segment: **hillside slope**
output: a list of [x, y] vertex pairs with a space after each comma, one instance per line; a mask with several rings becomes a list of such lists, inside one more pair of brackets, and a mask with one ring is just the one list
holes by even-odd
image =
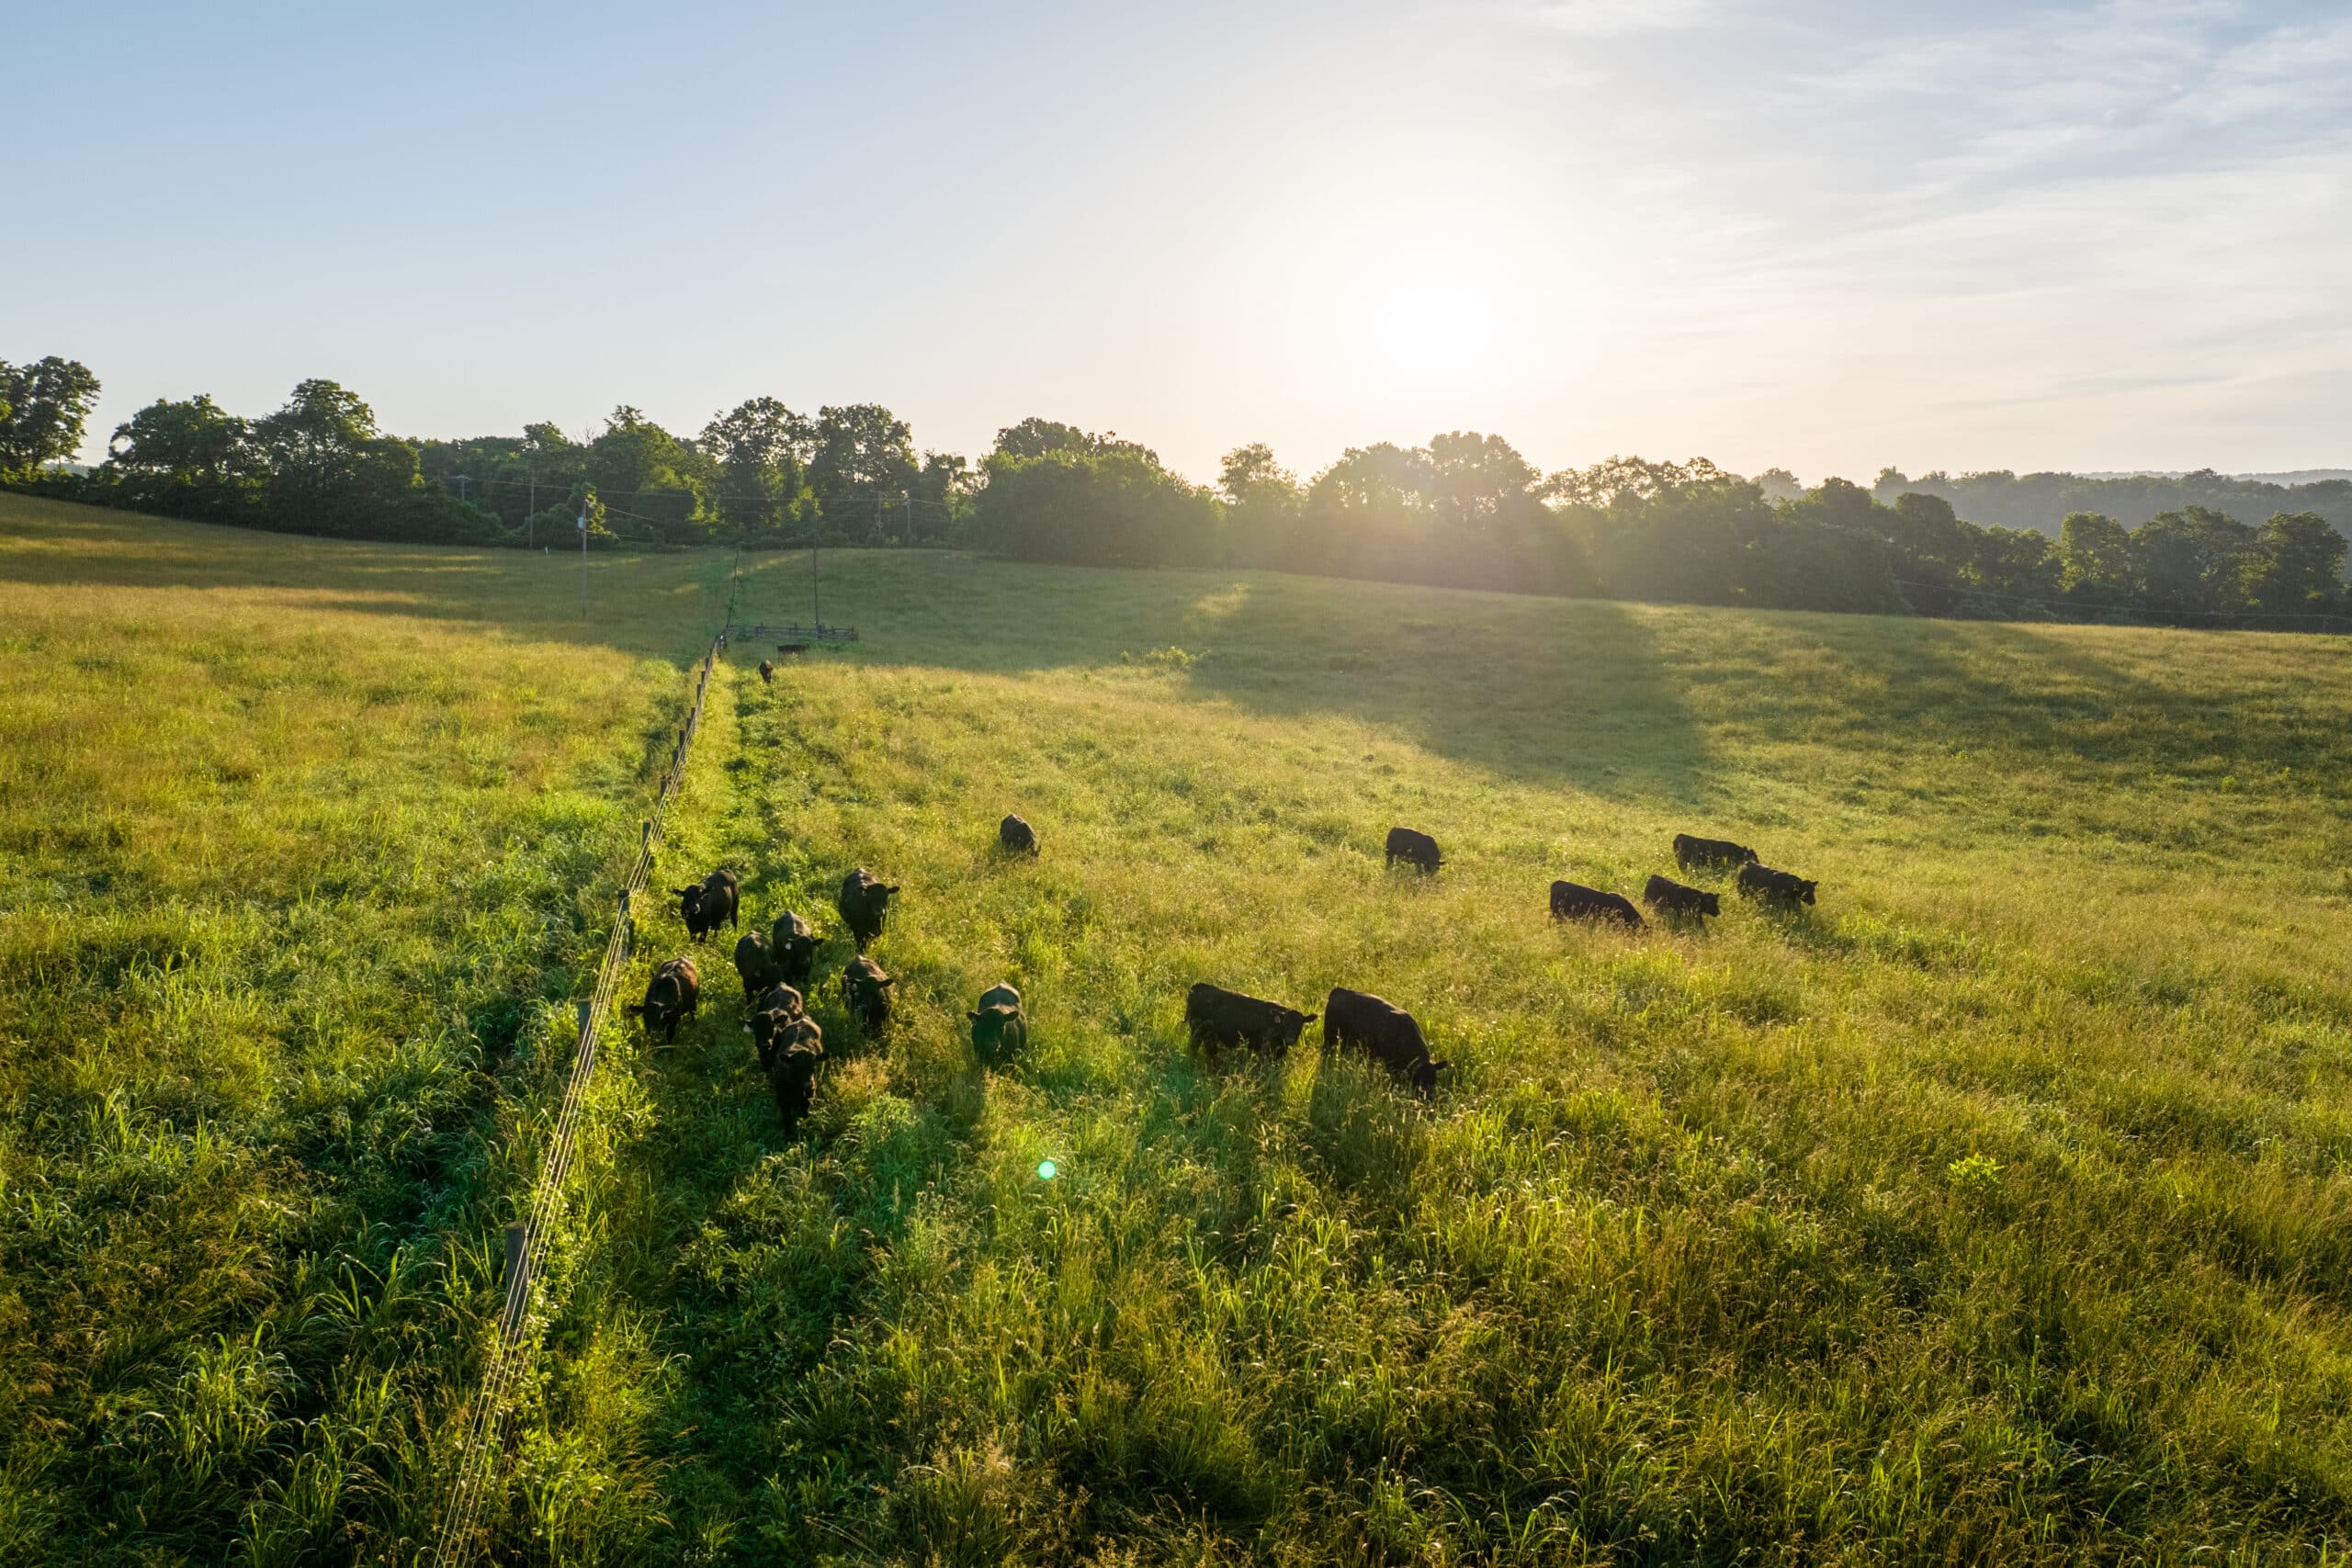
[[[732, 864], [754, 921], [798, 908], [845, 954], [831, 890], [857, 863], [907, 889], [875, 954], [902, 983], [898, 1022], [871, 1041], [816, 998], [834, 1060], [809, 1125], [787, 1140], [752, 1069], [725, 933], [693, 946], [667, 909], [645, 921], [641, 961], [695, 952], [707, 1001], [673, 1047], [616, 1032], [584, 1147], [543, 1380], [528, 1391], [490, 1529], [500, 1561], [2111, 1560], [2318, 1553], [2348, 1529], [2352, 922], [2343, 825], [2352, 650], [2314, 638], [1780, 615], [1543, 601], [1250, 574], [1060, 570], [890, 552], [826, 558], [825, 611], [863, 636], [760, 681], [743, 647], [715, 694], [657, 881]], [[0, 1525], [10, 1554], [107, 1561], [403, 1557], [430, 1523], [514, 1187], [692, 657], [728, 601], [725, 557], [600, 558], [582, 621], [576, 562], [343, 546], [0, 502]], [[1427, 1108], [1307, 1037], [1275, 1067], [1196, 1063], [1182, 1038], [1183, 988], [1204, 976], [1314, 1010], [1340, 983], [1408, 1007], [1456, 1070]], [[1564, 930], [1544, 912], [1554, 876], [1634, 891], [1679, 829], [1735, 836], [1823, 884], [1816, 910], [1776, 919], [1737, 902], [1707, 931]], [[1034, 1020], [1026, 1057], [983, 1071], [963, 1041], [963, 1010], [996, 979], [1022, 987]], [[781, 619], [806, 604], [805, 556], [752, 562], [745, 607]], [[1382, 868], [1381, 835], [1399, 821], [1435, 832], [1449, 859], [1434, 880]], [[994, 823], [1019, 808], [1045, 836], [1037, 862], [1000, 858]]]
[[[693, 948], [665, 914], [643, 958], [699, 951], [712, 1002], [675, 1046], [650, 1053], [641, 1127], [596, 1192], [610, 1247], [582, 1281], [597, 1348], [545, 1453], [608, 1476], [578, 1534], [675, 1559], [1136, 1560], [2069, 1560], [2309, 1552], [2346, 1529], [2346, 1072], [2352, 1066], [2340, 704], [2352, 667], [2336, 642], [1564, 604], [1260, 576], [1052, 571], [879, 556], [842, 563], [828, 593], [865, 639], [759, 682], [741, 649], [671, 841], [671, 882], [731, 865], [755, 923], [793, 908], [839, 939], [831, 890], [857, 864], [907, 889], [875, 955], [901, 981], [899, 1021], [868, 1041], [826, 993], [815, 1008], [837, 1056], [810, 1129], [786, 1140], [753, 1066], [723, 936]], [[1335, 983], [1377, 991], [1414, 1011], [1456, 1072], [1430, 1109], [1307, 1041], [1276, 1069], [1199, 1065], [1182, 1040], [1183, 990], [1204, 977], [1315, 1010]], [[1684, 829], [1737, 837], [1823, 883], [1818, 909], [1777, 919], [1738, 902], [1708, 931], [1560, 930], [1544, 913], [1555, 875], [1634, 892]], [[964, 1039], [964, 1010], [1000, 978], [1023, 990], [1035, 1025], [1025, 1060], [983, 1070]], [[1383, 869], [1382, 835], [1396, 822], [1434, 830], [1449, 859], [1434, 881]], [[1017, 808], [1045, 834], [1035, 863], [999, 855], [993, 825]], [[790, 604], [797, 561], [753, 573], [752, 602]]]

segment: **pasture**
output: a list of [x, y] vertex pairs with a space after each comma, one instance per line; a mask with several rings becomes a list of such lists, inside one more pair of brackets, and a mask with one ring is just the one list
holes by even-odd
[[[556, 1270], [561, 1293], [489, 1526], [501, 1562], [2318, 1562], [2352, 1533], [2352, 882], [2340, 804], [2352, 779], [2352, 651], [2335, 639], [1649, 608], [1228, 572], [1116, 573], [878, 551], [827, 558], [826, 612], [865, 637], [756, 676], [757, 647], [721, 665], [656, 881], [670, 887], [723, 863], [741, 876], [746, 930], [792, 908], [827, 933], [820, 976], [847, 959], [831, 889], [858, 864], [905, 888], [873, 955], [900, 981], [897, 1021], [864, 1039], [827, 989], [811, 998], [831, 1058], [808, 1124], [786, 1139], [743, 1032], [727, 931], [690, 947], [673, 904], [642, 921], [638, 970], [691, 950], [705, 1001], [673, 1046], [611, 1033]], [[0, 502], [0, 1542], [54, 1561], [373, 1561], [410, 1556], [431, 1529], [450, 1425], [494, 1303], [496, 1227], [510, 1213], [675, 708], [729, 592], [723, 555], [599, 559], [589, 621], [561, 559], [318, 543]], [[1285, 1063], [1204, 1065], [1184, 1042], [1183, 991], [1202, 977], [1315, 1010], [1336, 984], [1405, 1006], [1455, 1069], [1430, 1105], [1306, 1037]], [[1634, 893], [1681, 829], [1740, 839], [1822, 886], [1817, 909], [1775, 916], [1733, 897], [1706, 931], [1558, 926], [1544, 912], [1554, 877]], [[962, 1032], [973, 998], [1002, 978], [1027, 999], [1026, 1055], [982, 1071]], [[744, 608], [780, 620], [806, 604], [803, 556], [747, 562]], [[1447, 861], [1434, 878], [1381, 863], [1391, 825], [1434, 832]], [[999, 852], [996, 821], [1018, 809], [1044, 839], [1035, 861]]]

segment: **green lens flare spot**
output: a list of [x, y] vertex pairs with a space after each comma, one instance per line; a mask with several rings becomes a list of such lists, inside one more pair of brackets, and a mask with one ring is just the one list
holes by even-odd
[[1051, 1181], [1057, 1177], [1058, 1168], [1055, 1161], [1049, 1159], [1040, 1160], [1036, 1169], [1037, 1177], [1043, 1180]]

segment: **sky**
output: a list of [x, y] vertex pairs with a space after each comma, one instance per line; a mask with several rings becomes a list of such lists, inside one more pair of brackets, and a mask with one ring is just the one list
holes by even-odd
[[582, 434], [625, 402], [685, 435], [743, 398], [888, 404], [927, 449], [983, 453], [999, 427], [1035, 414], [1136, 438], [1204, 481], [1231, 446], [1261, 440], [1304, 476], [1351, 446], [1463, 428], [1499, 433], [1545, 469], [1632, 453], [1869, 479], [1881, 469], [2292, 469], [2352, 463], [2352, 5], [2160, 0], [2071, 6], [1844, 0], [1522, 0], [1513, 3], [502, 6], [41, 5], [5, 0], [13, 198], [0, 209], [0, 358], [78, 357], [106, 386], [85, 456], [146, 401], [208, 391], [236, 412], [266, 412], [306, 376], [341, 380], [403, 435], [513, 433], [539, 419]]

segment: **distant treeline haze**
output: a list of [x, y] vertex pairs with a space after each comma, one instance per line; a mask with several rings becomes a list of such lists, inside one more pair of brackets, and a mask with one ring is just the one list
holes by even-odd
[[1031, 560], [1132, 566], [1230, 565], [1539, 593], [1853, 612], [2020, 618], [2158, 618], [2196, 625], [2352, 630], [2344, 570], [2352, 480], [2286, 486], [2202, 472], [2167, 478], [1883, 472], [1870, 489], [1836, 478], [1806, 490], [1783, 469], [1745, 479], [1701, 458], [1677, 463], [1625, 457], [1544, 475], [1499, 436], [1453, 431], [1410, 448], [1385, 443], [1356, 448], [1304, 481], [1261, 444], [1227, 453], [1216, 488], [1193, 485], [1139, 443], [1035, 417], [1002, 430], [982, 460], [916, 449], [909, 424], [880, 405], [824, 406], [812, 417], [769, 398], [751, 399], [682, 437], [623, 405], [591, 436], [537, 423], [515, 435], [413, 442], [382, 433], [367, 403], [332, 380], [305, 380], [277, 412], [247, 419], [204, 397], [152, 403], [113, 432], [106, 463], [84, 474], [57, 467], [79, 448], [99, 383], [84, 366], [54, 357], [19, 367], [0, 361], [0, 483], [96, 504], [312, 535], [491, 545], [576, 544], [583, 516], [592, 544], [955, 544]]

